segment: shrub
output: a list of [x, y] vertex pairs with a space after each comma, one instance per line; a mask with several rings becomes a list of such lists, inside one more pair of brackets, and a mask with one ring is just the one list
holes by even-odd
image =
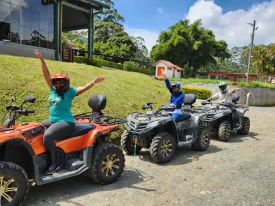
[[123, 70], [128, 71], [134, 71], [136, 68], [133, 62], [129, 61], [125, 61], [127, 62], [124, 62]]
[[195, 94], [198, 100], [199, 99], [205, 99], [209, 98], [212, 94], [212, 91], [208, 89], [203, 88], [199, 88], [188, 86], [184, 86], [182, 87], [183, 93], [188, 94], [186, 93], [191, 94]]
[[91, 65], [99, 67], [103, 66], [119, 69], [123, 70], [121, 69], [123, 69], [123, 65], [115, 63], [116, 62], [112, 62], [100, 59], [93, 58], [92, 62], [91, 60], [90, 62], [87, 57], [81, 56], [75, 56], [74, 58], [76, 63], [83, 63], [89, 65]]

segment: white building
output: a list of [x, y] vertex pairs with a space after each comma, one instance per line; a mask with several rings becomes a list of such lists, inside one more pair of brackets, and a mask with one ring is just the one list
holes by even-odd
[[152, 65], [156, 67], [155, 72], [155, 77], [159, 77], [157, 78], [163, 77], [162, 71], [164, 70], [166, 73], [166, 77], [179, 78], [181, 78], [181, 71], [184, 69], [168, 61], [164, 60], [160, 60], [154, 64]]

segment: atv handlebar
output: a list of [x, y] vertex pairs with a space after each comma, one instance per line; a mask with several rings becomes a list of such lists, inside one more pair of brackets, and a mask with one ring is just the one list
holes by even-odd
[[23, 110], [16, 110], [16, 111], [18, 114], [28, 116], [28, 114], [31, 114], [36, 112], [33, 110], [21, 109]]

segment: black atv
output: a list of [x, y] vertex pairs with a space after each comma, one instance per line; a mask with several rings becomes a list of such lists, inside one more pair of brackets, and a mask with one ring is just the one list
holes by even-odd
[[196, 112], [201, 113], [208, 113], [201, 120], [204, 126], [209, 128], [212, 134], [212, 136], [217, 137], [222, 141], [226, 142], [231, 139], [231, 130], [237, 130], [238, 134], [245, 135], [249, 134], [250, 124], [250, 120], [248, 117], [244, 116], [245, 112], [249, 110], [249, 106], [236, 103], [240, 98], [238, 94], [234, 94], [232, 100], [233, 103], [225, 102], [214, 105], [209, 101], [204, 101], [200, 104], [205, 105], [212, 105], [209, 107], [199, 107], [195, 109]]
[[[200, 124], [200, 120], [204, 114], [192, 114], [189, 112], [184, 112], [181, 118], [176, 121], [174, 121], [169, 113], [174, 111], [175, 107], [168, 105], [162, 105], [157, 111], [153, 110], [152, 103], [143, 104], [142, 110], [149, 109], [152, 110], [146, 113], [135, 112], [129, 114], [127, 118], [126, 129], [122, 135], [121, 140], [121, 148], [128, 154], [136, 154], [143, 148], [150, 148], [150, 153], [152, 158], [156, 163], [161, 164], [168, 162], [173, 157], [176, 148], [185, 145], [191, 145], [194, 150], [201, 151], [205, 151], [208, 147], [210, 143], [210, 139], [204, 127]], [[186, 94], [185, 96], [183, 112], [192, 109], [193, 105], [196, 101], [196, 96], [192, 94]]]

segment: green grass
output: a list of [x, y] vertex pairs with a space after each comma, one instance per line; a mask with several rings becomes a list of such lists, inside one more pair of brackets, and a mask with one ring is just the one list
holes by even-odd
[[[142, 111], [141, 106], [148, 102], [154, 102], [154, 109], [163, 104], [168, 103], [170, 94], [163, 82], [155, 80], [147, 75], [131, 72], [116, 70], [108, 70], [86, 65], [74, 63], [68, 63], [46, 60], [49, 69], [51, 74], [60, 71], [64, 71], [68, 73], [71, 79], [71, 86], [75, 87], [84, 85], [94, 79], [99, 75], [104, 75], [108, 78], [104, 82], [97, 85], [74, 99], [72, 110], [73, 114], [84, 113], [82, 112], [91, 111], [87, 103], [89, 98], [93, 95], [100, 93], [105, 94], [107, 98], [107, 105], [103, 112], [109, 115], [114, 115], [120, 117], [126, 117], [129, 112]], [[32, 95], [36, 97], [36, 102], [33, 104], [26, 104], [27, 108], [36, 110], [35, 114], [23, 118], [18, 121], [41, 121], [48, 118], [49, 105], [47, 100], [50, 93], [49, 89], [42, 74], [40, 61], [36, 58], [14, 57], [15, 56], [0, 55], [0, 70], [1, 74], [0, 95], [0, 112], [4, 114], [5, 106], [9, 103], [10, 95], [15, 94], [17, 98], [17, 103], [20, 104], [25, 96]]]
[[[224, 82], [225, 82], [229, 85], [233, 85], [231, 84], [233, 83], [227, 80], [218, 80], [210, 79], [192, 78], [179, 78], [181, 79], [173, 78], [169, 78], [169, 80], [174, 81], [176, 81], [184, 83], [192, 82], [197, 83], [210, 83], [217, 84], [223, 81]], [[275, 84], [273, 84], [267, 83], [254, 81], [247, 84], [244, 82], [237, 82], [237, 85], [240, 86], [247, 86], [256, 87], [271, 88], [275, 88]]]

